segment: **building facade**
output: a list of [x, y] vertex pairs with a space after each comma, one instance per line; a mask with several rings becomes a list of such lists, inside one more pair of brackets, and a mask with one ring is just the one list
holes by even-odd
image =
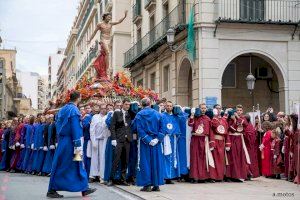
[[[176, 1], [160, 0], [148, 0], [144, 1], [134, 0], [132, 4], [133, 15], [131, 32], [132, 42], [131, 48], [125, 54], [124, 67], [130, 69], [134, 84], [155, 89], [161, 97], [165, 97], [176, 103], [186, 106], [195, 106], [204, 101], [210, 106], [216, 103], [222, 104], [225, 108], [239, 104], [243, 104], [246, 110], [250, 111], [259, 104], [260, 110], [265, 111], [270, 105], [277, 111], [291, 112], [293, 104], [300, 101], [300, 46], [298, 25], [300, 20], [300, 0], [294, 0], [200, 0], [196, 1], [180, 0]], [[187, 41], [187, 27], [190, 9], [194, 9], [194, 25], [196, 58], [192, 61], [188, 55], [188, 51], [184, 48], [170, 48], [166, 41], [168, 28], [174, 28], [176, 32], [175, 41], [175, 46], [183, 47]], [[250, 93], [247, 88], [246, 76], [251, 72], [256, 79], [254, 90]]]

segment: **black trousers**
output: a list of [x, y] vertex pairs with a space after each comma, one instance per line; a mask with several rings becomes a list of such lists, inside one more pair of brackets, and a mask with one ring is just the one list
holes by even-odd
[[126, 172], [129, 159], [130, 147], [130, 142], [126, 141], [124, 142], [118, 142], [116, 147], [113, 147], [114, 152], [113, 159], [112, 168], [110, 178], [112, 180], [114, 179], [116, 172], [119, 166], [119, 164], [121, 164], [122, 176], [121, 180], [125, 180], [126, 176]]

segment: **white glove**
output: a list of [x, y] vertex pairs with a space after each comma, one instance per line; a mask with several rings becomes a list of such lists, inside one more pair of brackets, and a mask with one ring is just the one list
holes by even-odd
[[293, 152], [290, 152], [290, 156], [292, 159], [293, 155]]
[[274, 155], [273, 158], [276, 159], [277, 157], [277, 155]]
[[55, 145], [50, 145], [49, 149], [50, 147], [50, 150], [54, 150], [55, 149]]
[[227, 151], [230, 151], [230, 147], [225, 147], [226, 152]]
[[285, 146], [283, 146], [281, 151], [284, 155], [285, 151]]
[[33, 151], [34, 147], [34, 144], [31, 144], [31, 148]]
[[83, 150], [82, 146], [78, 147], [74, 147], [74, 154], [78, 154], [79, 153], [81, 155], [83, 155]]
[[259, 146], [260, 151], [262, 151], [263, 150], [265, 146], [262, 144]]
[[39, 148], [40, 150], [44, 148], [42, 147]]
[[15, 145], [14, 146], [13, 144], [12, 149], [15, 150]]
[[58, 145], [58, 143], [55, 143], [55, 147], [59, 146]]
[[43, 149], [43, 151], [48, 151], [48, 147], [46, 146], [44, 146]]
[[116, 147], [117, 145], [117, 141], [116, 140], [112, 140], [111, 143], [112, 146]]
[[154, 146], [158, 143], [158, 139], [156, 138], [154, 139], [152, 139], [149, 144], [152, 146]]
[[20, 143], [18, 142], [16, 142], [15, 146], [18, 147], [20, 146]]
[[195, 108], [192, 108], [191, 110], [191, 114], [195, 114]]
[[214, 147], [210, 148], [210, 151], [213, 151], [214, 149]]
[[21, 149], [25, 148], [25, 146], [26, 145], [22, 144], [20, 146]]

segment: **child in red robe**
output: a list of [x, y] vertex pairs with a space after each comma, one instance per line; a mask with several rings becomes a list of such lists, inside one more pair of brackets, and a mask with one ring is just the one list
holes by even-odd
[[264, 137], [263, 135], [262, 143], [259, 147], [259, 148], [261, 152], [261, 163], [262, 175], [268, 178], [272, 176], [271, 165], [271, 143], [273, 139], [272, 138], [272, 130], [273, 126], [271, 122], [265, 121], [262, 125], [263, 129], [265, 132]]
[[271, 160], [272, 158], [271, 165], [271, 169], [272, 173], [274, 176], [274, 178], [281, 179], [281, 178], [280, 174], [283, 173], [283, 161], [282, 156], [280, 150], [280, 142], [281, 144], [280, 135], [280, 129], [279, 131], [277, 127], [276, 129], [272, 131], [272, 138], [275, 138], [272, 140], [271, 149]]

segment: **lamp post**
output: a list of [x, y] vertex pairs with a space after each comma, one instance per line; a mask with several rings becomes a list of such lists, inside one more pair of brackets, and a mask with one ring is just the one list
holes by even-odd
[[174, 52], [180, 50], [185, 46], [185, 42], [179, 45], [179, 46], [175, 44], [174, 45], [175, 39], [175, 34], [176, 32], [174, 28], [170, 27], [167, 32], [167, 43], [171, 51]]
[[252, 97], [252, 106], [254, 106], [254, 97], [253, 92], [255, 85], [256, 78], [253, 75], [251, 71], [252, 66], [252, 62], [251, 55], [250, 53], [250, 66], [249, 64], [250, 71], [246, 78], [247, 85], [248, 91], [249, 89], [250, 94]]

